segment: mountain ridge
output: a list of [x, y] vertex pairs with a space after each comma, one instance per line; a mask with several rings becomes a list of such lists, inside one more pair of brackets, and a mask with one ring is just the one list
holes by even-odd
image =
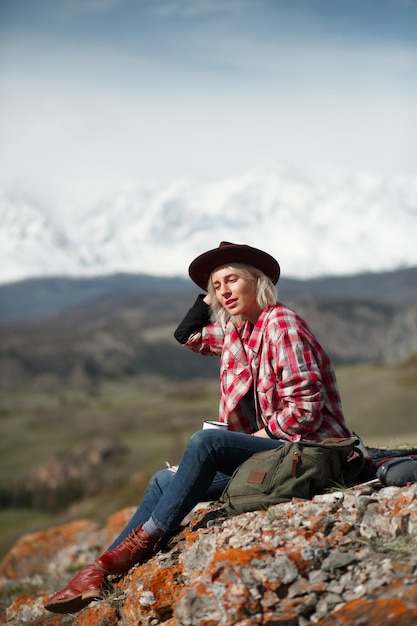
[[254, 171], [226, 179], [207, 183], [177, 180], [161, 184], [139, 181], [124, 181], [107, 188], [89, 189], [75, 199], [65, 199], [65, 206], [48, 208], [37, 202], [3, 192], [0, 196], [0, 284], [28, 278], [58, 275], [88, 277], [124, 272], [185, 277], [189, 261], [203, 250], [215, 247], [223, 240], [246, 243], [265, 249], [279, 260], [284, 276], [296, 278], [310, 278], [326, 275], [344, 275], [352, 273], [388, 271], [417, 265], [417, 250], [414, 243], [417, 221], [416, 191], [417, 177], [410, 175], [386, 175], [362, 172], [337, 174], [329, 169], [320, 173], [288, 168], [269, 171]]
[[[61, 276], [25, 279], [0, 286], [0, 322], [29, 319], [46, 315], [51, 315], [91, 303], [107, 295], [128, 294], [140, 294], [144, 297], [159, 293], [176, 294], [180, 292], [190, 295], [198, 289], [189, 279], [141, 274], [127, 274], [119, 273], [100, 277], [80, 278]], [[307, 280], [281, 277], [278, 286], [279, 299], [285, 300], [303, 297], [358, 299], [404, 305], [417, 303], [417, 267], [378, 273], [367, 273], [345, 276], [325, 276]]]
[[[103, 293], [92, 301], [80, 303], [72, 308], [67, 306], [63, 311], [28, 319], [10, 321], [4, 320], [0, 325], [0, 389], [16, 388], [30, 381], [55, 380], [54, 385], [75, 383], [84, 387], [93, 387], [106, 379], [117, 379], [144, 374], [155, 374], [180, 379], [218, 376], [218, 359], [194, 359], [195, 355], [186, 350], [181, 350], [173, 338], [173, 331], [197, 295], [188, 290], [165, 292], [146, 292]], [[390, 362], [417, 353], [417, 304], [397, 304], [357, 298], [305, 296], [284, 301], [304, 318], [331, 355], [335, 365]]]

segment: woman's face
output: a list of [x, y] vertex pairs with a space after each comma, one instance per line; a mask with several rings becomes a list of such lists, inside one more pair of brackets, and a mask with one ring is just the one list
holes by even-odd
[[235, 316], [240, 315], [255, 324], [261, 312], [261, 309], [256, 300], [256, 283], [250, 281], [245, 278], [238, 276], [229, 266], [222, 266], [212, 272], [211, 279], [218, 301], [227, 311], [231, 315]]

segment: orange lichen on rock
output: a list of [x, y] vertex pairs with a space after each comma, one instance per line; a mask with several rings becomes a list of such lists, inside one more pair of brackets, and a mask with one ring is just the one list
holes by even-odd
[[19, 614], [23, 608], [27, 607], [32, 604], [34, 600], [36, 600], [35, 596], [31, 594], [26, 594], [19, 597], [8, 607], [7, 612], [7, 621], [10, 621], [15, 618], [15, 616]]
[[295, 565], [302, 576], [306, 576], [310, 570], [313, 564], [313, 558], [304, 554], [302, 549], [291, 549], [288, 553], [288, 557]]
[[[274, 612], [266, 612], [263, 616], [262, 621], [258, 622], [264, 626], [298, 626], [299, 622], [299, 615], [295, 612], [284, 612], [278, 614]], [[248, 625], [252, 623], [249, 621]]]
[[16, 579], [33, 575], [45, 573], [48, 569], [50, 561], [61, 549], [68, 547], [75, 552], [79, 540], [90, 541], [92, 547], [97, 546], [98, 526], [95, 522], [87, 520], [79, 520], [64, 525], [58, 526], [26, 535], [20, 538], [6, 556], [0, 565], [0, 576], [11, 579]]
[[354, 529], [354, 525], [352, 523], [346, 522], [342, 524], [339, 524], [334, 530], [334, 532], [332, 532], [332, 536], [335, 541], [339, 541]]
[[135, 511], [135, 507], [127, 507], [115, 513], [109, 517], [106, 523], [104, 538], [104, 543], [103, 548], [107, 548], [121, 532], [129, 521]]
[[[417, 623], [417, 607], [412, 607], [402, 599], [394, 597], [395, 598], [382, 599], [376, 600], [360, 599], [349, 602], [339, 609], [333, 612], [330, 619], [323, 619], [316, 623], [320, 626], [350, 626], [354, 624], [382, 624], [385, 626], [410, 626]], [[366, 616], [366, 622], [362, 621], [364, 616]]]
[[[310, 622], [325, 626], [357, 626], [365, 624], [383, 624], [387, 626], [409, 626], [417, 622], [417, 542], [415, 521], [417, 514], [417, 484], [402, 488], [357, 489], [317, 496], [314, 501], [299, 500], [239, 516], [210, 518], [210, 525], [202, 523], [201, 516], [192, 519], [189, 525], [161, 546], [153, 557], [116, 579], [102, 601], [94, 602], [74, 616], [53, 615], [42, 608], [47, 592], [53, 592], [73, 572], [112, 540], [132, 513], [132, 509], [125, 509], [110, 518], [105, 528], [100, 528], [92, 522], [81, 521], [30, 535], [19, 540], [1, 565], [3, 597], [8, 597], [7, 626], [55, 626], [67, 624], [74, 626], [152, 626], [162, 622], [166, 626], [296, 626]], [[31, 595], [35, 588], [39, 595]]]
[[[72, 626], [118, 626], [120, 623], [120, 616], [118, 607], [112, 606], [110, 603], [96, 602], [77, 614], [73, 622], [71, 622]], [[61, 622], [62, 626], [65, 622]], [[50, 626], [48, 624], [44, 626]]]
[[145, 591], [150, 592], [154, 595], [155, 600], [152, 606], [158, 612], [165, 611], [167, 607], [175, 603], [182, 594], [184, 590], [182, 575], [183, 569], [181, 563], [164, 568], [157, 564], [152, 560], [144, 566], [137, 568], [132, 574], [133, 583], [137, 582], [139, 587]]
[[215, 571], [219, 565], [221, 567], [222, 562], [226, 562], [230, 565], [237, 565], [241, 567], [251, 562], [255, 558], [259, 558], [265, 554], [265, 550], [260, 546], [259, 545], [249, 548], [242, 548], [238, 549], [234, 548], [226, 548], [217, 550], [212, 560], [212, 567]]

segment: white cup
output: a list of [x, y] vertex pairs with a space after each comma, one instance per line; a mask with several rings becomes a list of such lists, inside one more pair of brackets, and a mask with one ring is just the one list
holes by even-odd
[[203, 423], [203, 429], [228, 429], [228, 425], [225, 423], [218, 421], [214, 421], [204, 420]]

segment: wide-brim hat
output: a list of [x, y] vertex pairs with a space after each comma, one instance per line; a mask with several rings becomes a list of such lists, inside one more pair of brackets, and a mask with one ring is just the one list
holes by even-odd
[[280, 267], [277, 261], [269, 254], [259, 249], [243, 244], [236, 244], [228, 242], [221, 242], [217, 248], [208, 251], [200, 255], [193, 260], [189, 267], [189, 275], [193, 281], [201, 288], [206, 291], [209, 279], [212, 272], [218, 267], [225, 265], [231, 265], [235, 263], [240, 263], [252, 266], [260, 270], [276, 284], [280, 275]]

